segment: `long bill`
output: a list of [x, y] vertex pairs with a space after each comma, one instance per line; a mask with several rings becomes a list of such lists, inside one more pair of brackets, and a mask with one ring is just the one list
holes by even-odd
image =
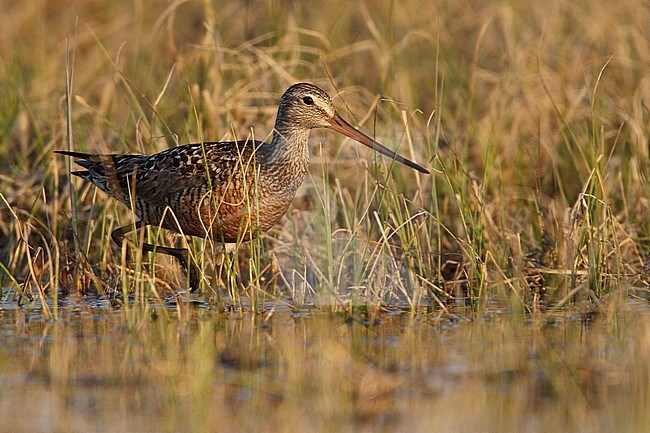
[[409, 160], [399, 155], [356, 129], [342, 118], [336, 111], [333, 117], [327, 121], [330, 123], [329, 128], [346, 136], [398, 162], [425, 174], [430, 174], [429, 171], [416, 163]]

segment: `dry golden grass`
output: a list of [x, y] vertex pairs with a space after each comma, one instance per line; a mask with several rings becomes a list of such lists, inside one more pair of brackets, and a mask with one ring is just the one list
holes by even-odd
[[[430, 6], [421, 2], [346, 2], [335, 0], [315, 6], [270, 2], [85, 2], [74, 7], [56, 1], [6, 5], [0, 20], [0, 89], [0, 237], [1, 285], [34, 298], [57, 297], [57, 290], [137, 293], [138, 299], [161, 297], [186, 285], [173, 263], [157, 256], [154, 266], [138, 255], [128, 260], [108, 242], [110, 230], [133, 219], [129, 211], [75, 180], [76, 201], [71, 204], [66, 162], [51, 152], [71, 146], [81, 151], [153, 153], [180, 143], [248, 136], [252, 127], [258, 139], [271, 131], [278, 95], [294, 81], [311, 81], [337, 94], [335, 104], [365, 130], [419, 162], [427, 161], [436, 174], [424, 177], [370, 155], [326, 132], [313, 134], [312, 175], [281, 225], [220, 263], [215, 246], [195, 240], [194, 251], [210, 278], [203, 292], [216, 303], [258, 306], [260, 301], [314, 304], [339, 310], [359, 305], [444, 306], [458, 302], [479, 310], [495, 304], [529, 314], [576, 305], [588, 312], [609, 300], [616, 307], [631, 296], [647, 298], [650, 233], [649, 143], [648, 138], [650, 11], [644, 1], [575, 3], [555, 0], [548, 2], [445, 2]], [[66, 70], [72, 72], [70, 107], [65, 108]]]
[[[565, 432], [644, 431], [650, 422], [649, 397], [650, 329], [647, 312], [650, 259], [649, 117], [650, 97], [650, 9], [644, 0], [576, 2], [403, 1], [329, 2], [85, 1], [74, 4], [55, 0], [4, 3], [0, 20], [0, 316], [0, 431], [355, 431], [561, 431]], [[432, 169], [432, 176], [420, 176], [327, 132], [313, 132], [311, 174], [283, 221], [268, 234], [221, 258], [218, 245], [195, 239], [189, 243], [207, 278], [198, 297], [185, 295], [186, 279], [168, 258], [127, 254], [110, 243], [109, 231], [134, 219], [131, 212], [68, 174], [68, 162], [52, 154], [57, 148], [106, 153], [152, 153], [186, 142], [270, 134], [280, 93], [297, 81], [310, 81], [330, 91], [340, 112], [387, 145]], [[168, 245], [184, 242], [164, 233], [159, 240]]]

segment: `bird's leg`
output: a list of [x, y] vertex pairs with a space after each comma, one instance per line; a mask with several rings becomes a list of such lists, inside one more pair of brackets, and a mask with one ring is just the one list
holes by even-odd
[[143, 225], [141, 220], [135, 223], [135, 225], [128, 225], [120, 227], [112, 231], [111, 236], [112, 239], [115, 244], [121, 247], [125, 235], [133, 231], [139, 230]]
[[[199, 284], [198, 272], [195, 265], [190, 260], [188, 250], [183, 248], [174, 248], [154, 245], [147, 243], [142, 243], [142, 249], [143, 253], [152, 252], [157, 252], [163, 254], [169, 255], [177, 259], [185, 272], [189, 274], [190, 291], [193, 291], [197, 289]], [[111, 237], [114, 243], [121, 247], [125, 235], [130, 232], [141, 228], [144, 226], [142, 221], [136, 221], [135, 226], [129, 225], [117, 228], [111, 233]]]
[[189, 274], [189, 278], [190, 292], [195, 291], [198, 287], [199, 280], [198, 276], [198, 272], [195, 265], [190, 261], [188, 249], [182, 248], [174, 248], [162, 246], [157, 246], [147, 243], [143, 243], [142, 246], [143, 252], [154, 252], [169, 255], [177, 259], [185, 272]]

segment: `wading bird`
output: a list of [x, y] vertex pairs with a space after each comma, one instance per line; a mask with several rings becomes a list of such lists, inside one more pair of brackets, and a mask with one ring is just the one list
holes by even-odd
[[[397, 154], [356, 129], [338, 115], [330, 98], [324, 90], [307, 83], [299, 83], [288, 88], [281, 98], [271, 141], [242, 140], [229, 142], [207, 142], [183, 145], [150, 155], [91, 154], [69, 151], [56, 151], [56, 153], [73, 157], [78, 165], [86, 169], [72, 172], [133, 209], [140, 221], [115, 229], [110, 236], [117, 245], [122, 245], [125, 234], [148, 225], [154, 225], [185, 235], [210, 238], [225, 243], [250, 240], [275, 225], [285, 213], [307, 173], [309, 159], [308, 140], [310, 130], [316, 128], [329, 128], [353, 139], [396, 161], [425, 174], [430, 174], [425, 168]], [[166, 247], [143, 243], [143, 252], [155, 251], [175, 257], [189, 274], [191, 290], [198, 286], [198, 275], [194, 265], [190, 262], [187, 249]]]

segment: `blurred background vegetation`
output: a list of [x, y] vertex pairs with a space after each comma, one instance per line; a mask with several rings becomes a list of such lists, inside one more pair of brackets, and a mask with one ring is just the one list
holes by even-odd
[[[376, 1], [305, 4], [298, 2], [141, 1], [119, 2], [97, 0], [71, 3], [57, 1], [5, 2], [0, 20], [0, 208], [0, 258], [4, 267], [4, 285], [24, 282], [40, 290], [59, 286], [61, 269], [73, 268], [77, 289], [79, 272], [94, 272], [78, 263], [120, 263], [119, 252], [109, 246], [108, 229], [129, 218], [129, 212], [79, 181], [79, 237], [83, 258], [74, 255], [66, 161], [53, 157], [52, 150], [68, 148], [66, 117], [69, 113], [74, 150], [103, 153], [153, 153], [183, 142], [247, 137], [253, 127], [257, 138], [266, 138], [272, 127], [278, 99], [286, 87], [298, 81], [310, 81], [327, 89], [342, 113], [381, 141], [435, 170], [431, 177], [420, 177], [398, 166], [388, 175], [389, 163], [322, 131], [312, 134], [313, 175], [282, 224], [261, 241], [258, 271], [235, 269], [260, 286], [264, 272], [294, 296], [298, 280], [312, 293], [327, 293], [331, 303], [358, 296], [362, 302], [401, 299], [412, 305], [423, 296], [440, 300], [468, 298], [483, 306], [494, 295], [529, 307], [539, 301], [560, 306], [579, 298], [592, 302], [612, 293], [640, 296], [647, 290], [650, 219], [648, 108], [650, 93], [650, 9], [645, 1], [603, 2]], [[72, 72], [70, 107], [65, 107], [66, 71]], [[216, 268], [208, 254], [202, 265]]]

